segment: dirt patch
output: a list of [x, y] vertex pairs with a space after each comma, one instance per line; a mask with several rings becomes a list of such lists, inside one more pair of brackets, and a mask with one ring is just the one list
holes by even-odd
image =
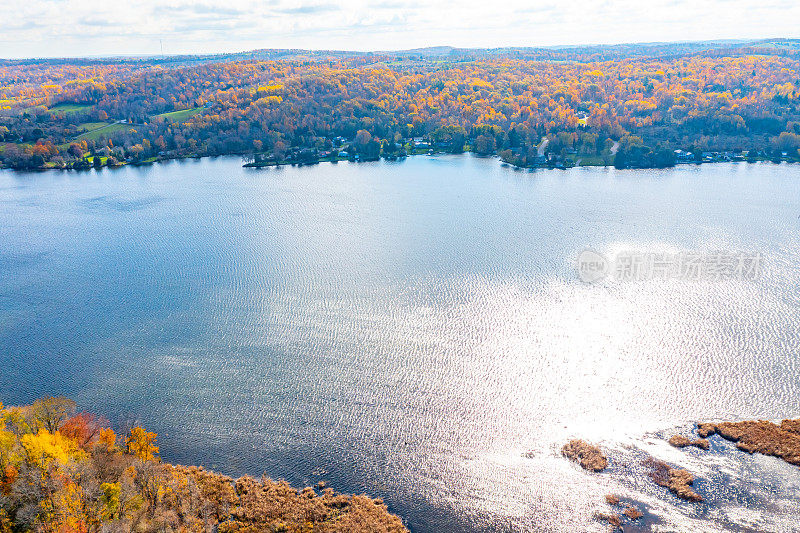
[[617, 496], [610, 494], [609, 494], [605, 496], [605, 498], [606, 502], [610, 505], [615, 506], [613, 505], [617, 505], [621, 502]]
[[668, 440], [669, 444], [675, 447], [680, 448], [692, 446], [705, 450], [709, 450], [709, 442], [706, 438], [701, 438], [693, 440], [681, 435], [674, 435]]
[[691, 486], [694, 481], [694, 477], [691, 473], [684, 469], [674, 468], [662, 461], [651, 457], [643, 461], [643, 465], [650, 469], [649, 477], [657, 484], [668, 489], [681, 499], [698, 502], [704, 501], [702, 496], [692, 490]]
[[605, 469], [608, 465], [607, 457], [603, 454], [599, 448], [579, 439], [575, 439], [564, 445], [561, 451], [562, 455], [579, 464], [584, 469], [595, 472], [599, 472]]
[[738, 448], [749, 453], [758, 453], [778, 457], [791, 464], [800, 466], [800, 419], [793, 420], [783, 420], [780, 425], [764, 420], [755, 421], [727, 422], [716, 424], [698, 424], [698, 433], [702, 436], [708, 436], [716, 433], [727, 440], [735, 442]]

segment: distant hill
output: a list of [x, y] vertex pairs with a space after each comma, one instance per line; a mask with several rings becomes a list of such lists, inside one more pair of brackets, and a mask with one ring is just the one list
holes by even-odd
[[592, 44], [533, 47], [462, 48], [448, 46], [438, 46], [394, 51], [390, 50], [369, 52], [337, 50], [273, 49], [260, 49], [233, 53], [160, 56], [127, 56], [70, 58], [35, 58], [15, 60], [0, 60], [0, 65], [46, 64], [50, 65], [67, 64], [79, 65], [127, 63], [153, 65], [190, 65], [203, 63], [254, 60], [337, 60], [347, 58], [401, 58], [424, 59], [446, 58], [456, 60], [475, 60], [485, 57], [539, 60], [605, 61], [626, 58], [672, 58], [688, 56], [733, 56], [758, 54], [794, 57], [800, 56], [800, 39], [774, 38], [754, 40], [726, 40], [640, 43], [629, 43], [606, 45]]

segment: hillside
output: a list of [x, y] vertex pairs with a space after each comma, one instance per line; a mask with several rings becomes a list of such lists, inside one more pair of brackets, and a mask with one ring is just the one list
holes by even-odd
[[0, 163], [11, 168], [73, 168], [148, 162], [161, 159], [238, 153], [271, 164], [338, 159], [367, 160], [433, 151], [457, 153], [468, 150], [484, 156], [495, 155], [516, 166], [614, 165], [620, 168], [662, 167], [718, 159], [797, 161], [800, 156], [800, 41], [786, 39], [535, 48], [465, 49], [442, 47], [379, 53], [291, 50], [260, 50], [237, 54], [159, 58], [110, 58], [99, 60], [29, 60], [0, 62]]

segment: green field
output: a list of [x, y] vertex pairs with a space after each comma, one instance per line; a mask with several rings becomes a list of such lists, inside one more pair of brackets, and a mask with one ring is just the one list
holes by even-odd
[[604, 166], [605, 164], [604, 158], [602, 156], [592, 155], [581, 155], [577, 156], [573, 156], [566, 159], [574, 165], [577, 161], [580, 166]]
[[90, 122], [86, 123], [80, 123], [77, 128], [85, 130], [84, 133], [92, 131], [110, 125], [106, 122]]
[[62, 112], [66, 114], [74, 113], [90, 109], [93, 106], [89, 104], [69, 103], [61, 103], [56, 105], [49, 108], [50, 112], [55, 112], [57, 113]]
[[189, 109], [165, 113], [153, 116], [152, 119], [163, 119], [172, 122], [181, 122], [202, 111], [202, 108], [198, 107]]
[[[76, 136], [74, 140], [98, 140], [101, 136], [110, 137], [114, 132], [126, 131], [134, 127], [129, 124], [111, 123], [113, 124], [106, 124]], [[98, 125], [98, 123], [86, 123], [93, 125]]]

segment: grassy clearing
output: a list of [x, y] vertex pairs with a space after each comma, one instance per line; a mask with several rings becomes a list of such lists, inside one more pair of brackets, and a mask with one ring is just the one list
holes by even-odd
[[165, 113], [153, 116], [152, 119], [163, 119], [167, 121], [174, 122], [181, 122], [202, 111], [202, 108], [198, 107], [189, 109]]
[[604, 166], [605, 162], [602, 156], [596, 156], [592, 155], [590, 156], [576, 156], [575, 159], [580, 161], [580, 166]]
[[113, 124], [106, 124], [101, 127], [88, 131], [77, 136], [74, 140], [78, 141], [81, 140], [97, 140], [102, 136], [107, 138], [116, 132], [132, 130], [132, 126], [129, 124], [111, 123]]
[[105, 127], [110, 124], [106, 122], [88, 122], [84, 123], [78, 125], [78, 128], [84, 130], [84, 133], [88, 132]]
[[57, 113], [62, 112], [66, 114], [75, 113], [83, 111], [90, 109], [93, 106], [89, 104], [67, 103], [61, 103], [56, 105], [49, 108], [50, 111]]

